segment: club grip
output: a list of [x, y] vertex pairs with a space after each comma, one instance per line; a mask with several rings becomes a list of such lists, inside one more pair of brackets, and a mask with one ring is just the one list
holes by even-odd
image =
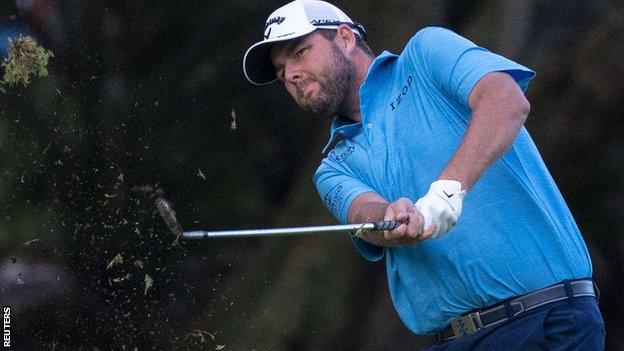
[[378, 231], [395, 229], [397, 226], [401, 224], [400, 222], [393, 220], [386, 220], [388, 221], [383, 221], [373, 222], [373, 230]]

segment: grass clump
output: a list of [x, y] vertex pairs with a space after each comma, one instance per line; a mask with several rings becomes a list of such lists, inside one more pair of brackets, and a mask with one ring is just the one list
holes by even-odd
[[109, 263], [106, 268], [108, 270], [112, 268], [114, 266], [123, 264], [123, 258], [121, 254], [119, 252]]
[[145, 288], [144, 291], [144, 295], [147, 295], [148, 290], [153, 286], [153, 278], [147, 274], [145, 274], [144, 283]]
[[21, 83], [26, 87], [30, 82], [31, 76], [40, 77], [45, 77], [48, 75], [47, 66], [50, 59], [54, 56], [52, 52], [40, 46], [31, 36], [22, 36], [10, 39], [10, 47], [8, 55], [1, 64], [4, 70], [3, 82], [11, 86]]

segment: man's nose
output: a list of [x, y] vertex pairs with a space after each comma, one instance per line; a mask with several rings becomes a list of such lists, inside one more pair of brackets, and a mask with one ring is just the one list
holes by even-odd
[[284, 76], [285, 80], [294, 83], [298, 82], [301, 78], [301, 74], [299, 65], [295, 63], [291, 62], [287, 62], [285, 66], [284, 71]]

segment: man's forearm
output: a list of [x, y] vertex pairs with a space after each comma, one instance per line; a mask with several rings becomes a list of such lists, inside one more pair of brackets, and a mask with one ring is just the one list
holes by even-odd
[[[349, 223], [360, 223], [383, 220], [386, 209], [389, 204], [387, 201], [377, 194], [371, 193], [365, 193], [356, 198], [353, 203], [349, 212], [348, 219]], [[370, 243], [380, 246], [392, 246], [394, 245], [384, 238], [383, 232], [379, 231], [362, 231], [362, 239]]]
[[501, 117], [502, 121], [497, 121], [500, 123], [491, 123], [492, 119], [487, 116], [490, 113], [497, 113], [497, 111], [476, 111], [473, 115], [469, 128], [459, 147], [442, 173], [440, 174], [439, 179], [458, 180], [462, 185], [462, 189], [469, 190], [476, 182], [488, 167], [495, 162], [509, 149], [516, 137], [521, 127], [526, 115], [521, 115], [510, 117]]

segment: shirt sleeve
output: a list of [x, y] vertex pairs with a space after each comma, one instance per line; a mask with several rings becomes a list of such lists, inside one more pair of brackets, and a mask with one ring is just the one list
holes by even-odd
[[479, 80], [488, 73], [500, 71], [505, 72], [514, 78], [522, 90], [525, 91], [531, 79], [535, 76], [535, 72], [500, 55], [491, 52], [484, 48], [478, 46], [469, 40], [447, 29], [436, 27], [429, 27], [419, 31], [408, 44], [405, 51], [412, 62], [416, 65], [417, 69], [424, 70], [440, 89], [451, 98], [468, 108], [470, 93]]
[[[375, 190], [341, 168], [330, 159], [325, 158], [317, 170], [313, 178], [315, 184], [318, 192], [325, 205], [341, 224], [347, 224], [349, 207], [355, 198], [359, 195], [366, 192], [376, 192]], [[383, 247], [372, 244], [351, 235], [354, 244], [360, 254], [366, 259], [373, 262], [378, 261], [383, 257], [384, 251]]]

